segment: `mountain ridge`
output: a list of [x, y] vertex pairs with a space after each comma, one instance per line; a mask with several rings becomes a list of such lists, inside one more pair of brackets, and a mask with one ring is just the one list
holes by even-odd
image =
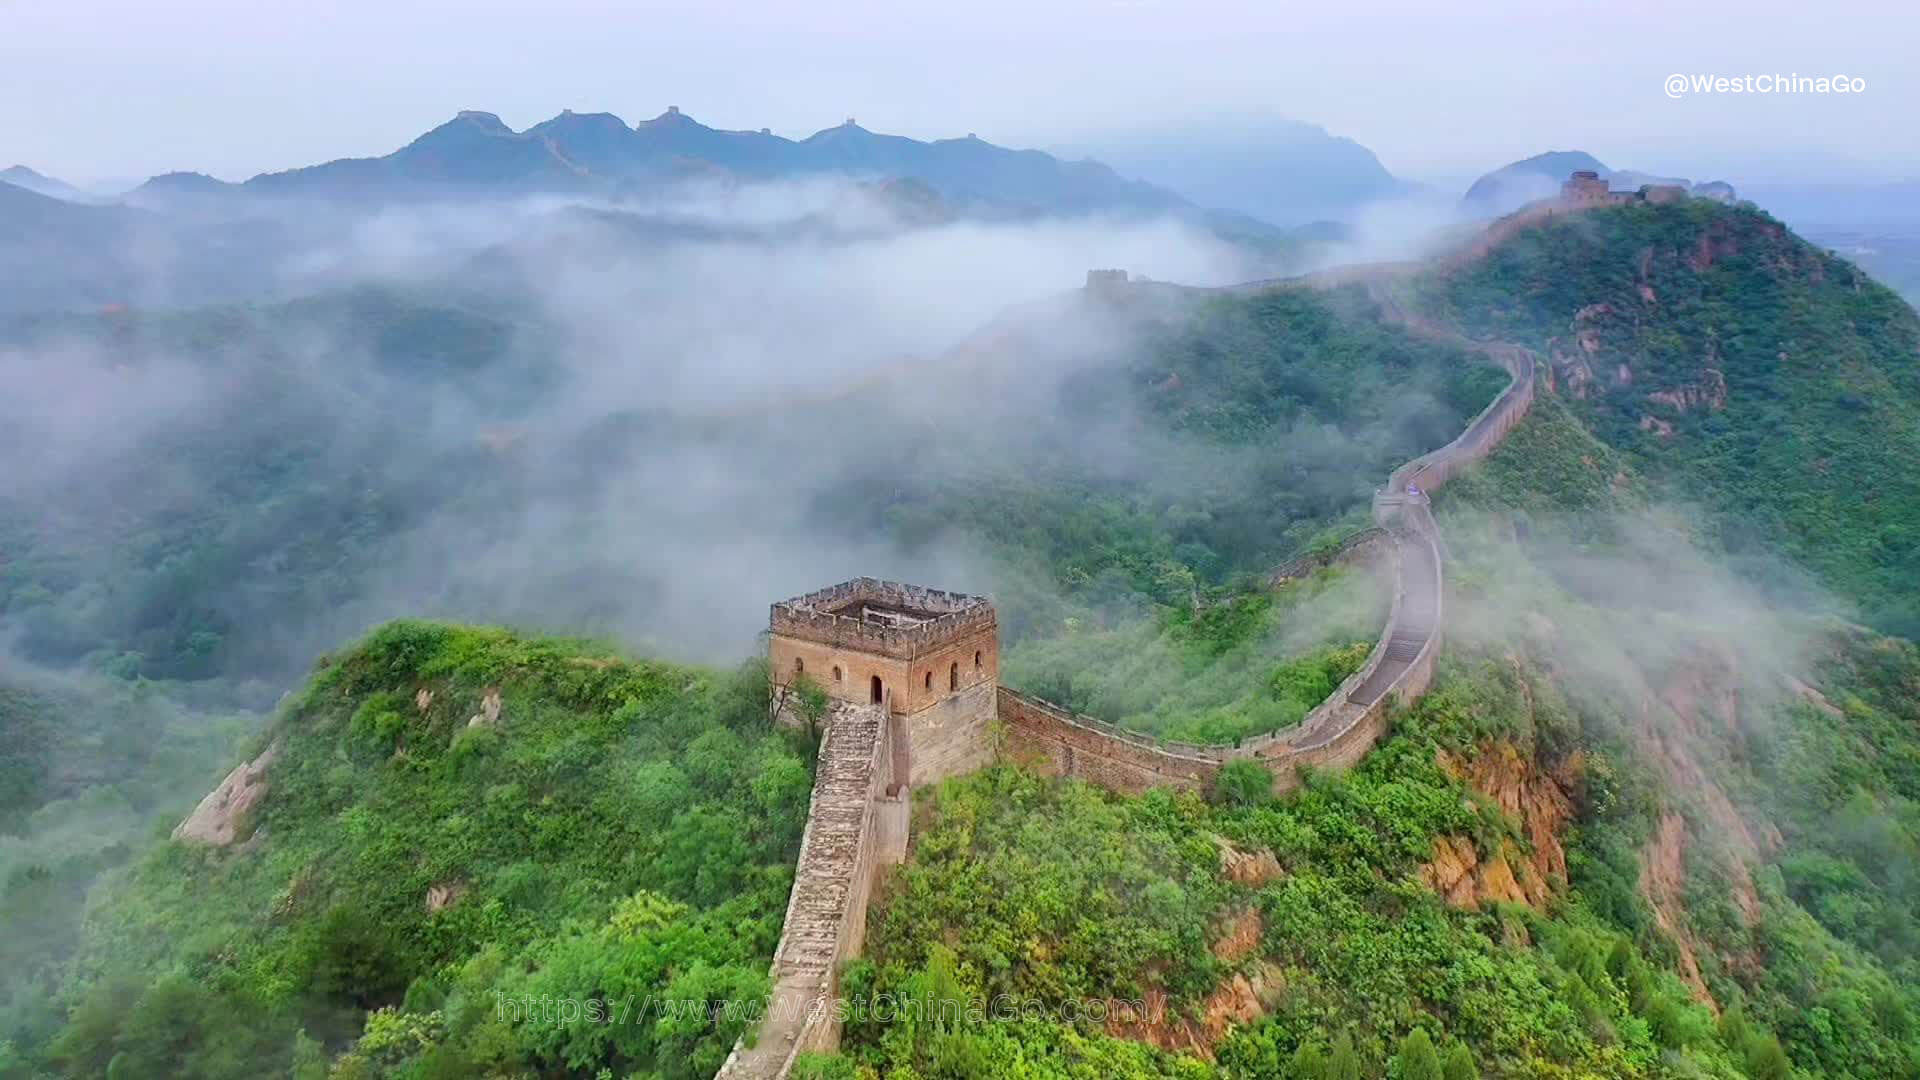
[[1131, 176], [1168, 187], [1203, 205], [1228, 208], [1282, 225], [1346, 218], [1368, 202], [1409, 196], [1419, 187], [1393, 175], [1368, 146], [1314, 124], [1271, 116], [1217, 118], [1192, 118], [1170, 129], [1107, 134], [1072, 140], [1072, 153], [1100, 160]]
[[16, 164], [0, 171], [0, 181], [48, 197], [70, 202], [85, 202], [90, 201], [86, 193], [73, 185], [57, 178], [47, 176], [23, 164]]
[[[948, 200], [1030, 212], [1141, 211], [1193, 211], [1198, 207], [1175, 191], [1124, 177], [1098, 161], [1067, 161], [1041, 151], [1001, 147], [974, 136], [926, 141], [869, 131], [851, 120], [795, 141], [770, 132], [710, 128], [670, 105], [665, 112], [631, 126], [613, 113], [565, 111], [517, 132], [492, 112], [464, 110], [397, 149], [381, 156], [345, 158], [257, 175], [235, 185], [210, 179], [190, 185], [196, 191], [352, 202], [469, 193], [613, 193], [699, 171], [733, 179], [764, 180], [838, 174], [866, 178], [922, 180]], [[183, 184], [179, 173], [150, 179], [136, 191], [142, 197], [162, 197]]]

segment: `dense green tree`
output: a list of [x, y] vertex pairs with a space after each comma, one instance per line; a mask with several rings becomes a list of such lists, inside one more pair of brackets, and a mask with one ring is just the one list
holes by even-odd
[[1222, 766], [1215, 778], [1213, 794], [1216, 801], [1224, 805], [1246, 807], [1258, 805], [1271, 799], [1274, 781], [1273, 772], [1261, 762], [1244, 758], [1231, 761]]
[[1480, 1073], [1472, 1051], [1465, 1043], [1455, 1041], [1450, 1048], [1444, 1061], [1442, 1074], [1445, 1080], [1479, 1080]]
[[[170, 842], [151, 852], [100, 906], [87, 965], [125, 974], [94, 980], [46, 1056], [59, 1075], [252, 1077], [314, 1072], [317, 1042], [334, 1056], [330, 1075], [416, 1077], [612, 1069], [706, 1080], [747, 1026], [748, 1009], [707, 1010], [699, 1005], [763, 998], [811, 783], [796, 736], [770, 728], [764, 667], [724, 673], [614, 660], [599, 646], [433, 623], [391, 623], [323, 668], [261, 741], [279, 747], [252, 857], [214, 854]], [[551, 1009], [612, 1008], [665, 999], [680, 1003], [657, 1017], [589, 1021]], [[502, 728], [469, 724], [486, 696], [504, 698]], [[386, 749], [363, 754], [366, 731], [385, 730]]]
[[1303, 1039], [1290, 1059], [1287, 1075], [1290, 1080], [1326, 1080], [1328, 1073], [1328, 1064], [1325, 1054], [1316, 1040]]
[[1350, 1032], [1343, 1031], [1334, 1040], [1325, 1073], [1327, 1080], [1361, 1080], [1365, 1074], [1364, 1067]]
[[1399, 1080], [1445, 1080], [1445, 1073], [1440, 1055], [1424, 1029], [1417, 1028], [1400, 1041], [1396, 1057]]
[[1755, 1080], [1790, 1080], [1793, 1073], [1792, 1065], [1777, 1039], [1767, 1035], [1754, 1035], [1749, 1039], [1745, 1057], [1747, 1075]]

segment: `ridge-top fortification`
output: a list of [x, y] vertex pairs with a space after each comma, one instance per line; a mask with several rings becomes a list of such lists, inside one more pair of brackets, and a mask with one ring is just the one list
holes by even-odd
[[986, 597], [861, 577], [771, 605], [769, 659], [775, 681], [788, 685], [804, 676], [840, 703], [888, 706], [894, 784], [920, 785], [976, 769], [992, 760], [989, 727], [995, 716], [998, 675], [997, 615]]
[[[1364, 530], [1391, 599], [1387, 621], [1366, 661], [1293, 729], [1245, 739], [1231, 746], [1175, 743], [1117, 727], [998, 685], [997, 615], [989, 598], [862, 577], [771, 605], [769, 659], [779, 702], [803, 679], [823, 688], [831, 698], [793, 892], [770, 974], [774, 984], [767, 1013], [752, 1040], [743, 1039], [723, 1065], [718, 1080], [784, 1080], [799, 1053], [835, 1049], [841, 1032], [838, 971], [861, 951], [870, 891], [886, 866], [907, 858], [911, 788], [1007, 759], [1044, 774], [1077, 777], [1116, 791], [1134, 793], [1157, 787], [1206, 792], [1225, 763], [1250, 758], [1272, 769], [1276, 794], [1299, 787], [1302, 767], [1345, 767], [1357, 762], [1386, 732], [1388, 708], [1417, 700], [1432, 679], [1444, 623], [1442, 546], [1427, 494], [1492, 451], [1530, 408], [1535, 395], [1536, 356], [1517, 344], [1471, 341], [1389, 303], [1385, 314], [1409, 331], [1478, 352], [1507, 370], [1512, 381], [1453, 441], [1396, 469], [1374, 500], [1375, 529]], [[1231, 288], [1235, 291], [1339, 284], [1342, 278], [1325, 274]], [[1090, 293], [1134, 288], [1123, 274], [1090, 275]], [[1492, 237], [1535, 221], [1523, 211], [1488, 229]], [[1384, 270], [1367, 267], [1357, 279], [1372, 280]]]

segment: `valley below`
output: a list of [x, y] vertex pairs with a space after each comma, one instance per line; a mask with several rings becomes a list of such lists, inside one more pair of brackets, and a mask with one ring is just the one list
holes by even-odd
[[[1540, 207], [1425, 257], [1321, 273], [1303, 237], [1242, 233], [1109, 175], [1063, 169], [1045, 190], [1109, 192], [1125, 213], [1015, 217], [944, 195], [869, 186], [730, 188], [722, 207], [384, 211], [319, 245], [262, 293], [217, 280], [177, 298], [18, 303], [1, 320], [0, 653], [0, 1077], [1050, 1077], [1883, 1077], [1920, 1073], [1920, 485], [1920, 318], [1896, 292], [1753, 205], [1694, 195]], [[892, 697], [851, 705], [767, 656], [768, 603], [864, 575], [989, 597], [997, 620], [993, 692], [1035, 702], [1130, 753], [1184, 758], [1166, 782], [1112, 783], [1085, 757], [1023, 754], [1005, 706], [982, 728], [981, 767], [893, 785], [897, 851], [835, 900], [839, 951], [807, 993], [838, 1010], [830, 1039], [771, 1022], [810, 848], [832, 841], [826, 794], [879, 777], [821, 747], [855, 719], [886, 745]], [[401, 154], [273, 183], [402, 176]], [[1154, 278], [1089, 274], [1127, 260]]]

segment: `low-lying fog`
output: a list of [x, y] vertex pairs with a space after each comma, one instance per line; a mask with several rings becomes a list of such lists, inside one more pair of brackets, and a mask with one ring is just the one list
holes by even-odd
[[[996, 583], [971, 545], [921, 542], [910, 556], [868, 522], [832, 521], [832, 510], [903, 474], [978, 448], [1031, 439], [1090, 467], [1139, 469], [1142, 482], [1193, 466], [1111, 434], [1126, 425], [1123, 402], [1063, 433], [1054, 412], [1064, 372], [1122, 355], [1130, 344], [1073, 299], [1089, 267], [1119, 267], [1186, 284], [1220, 284], [1273, 273], [1274, 261], [1176, 219], [913, 220], [923, 209], [890, 187], [828, 182], [771, 187], [699, 188], [619, 206], [542, 201], [393, 208], [362, 214], [284, 206], [139, 219], [147, 242], [120, 253], [124, 299], [14, 318], [0, 341], [0, 518], [13, 551], [0, 633], [39, 662], [102, 665], [101, 640], [126, 653], [155, 651], [205, 625], [210, 654], [202, 674], [261, 672], [282, 681], [317, 653], [390, 616], [428, 613], [620, 635], [643, 649], [727, 661], [750, 652], [770, 599], [853, 573], [894, 573], [953, 587], [989, 589]], [[191, 246], [213, 228], [268, 240], [218, 251]], [[55, 261], [42, 265], [43, 282], [93, 274]], [[183, 262], [219, 269], [218, 279], [171, 273]]]

